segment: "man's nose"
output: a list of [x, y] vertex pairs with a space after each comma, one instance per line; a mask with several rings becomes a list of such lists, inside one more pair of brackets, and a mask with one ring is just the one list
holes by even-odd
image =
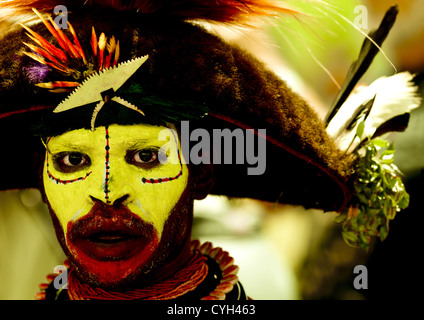
[[116, 180], [111, 184], [106, 187], [104, 183], [94, 185], [89, 190], [88, 194], [90, 201], [100, 201], [107, 205], [128, 204], [132, 198], [133, 192], [129, 185], [124, 182], [128, 181], [119, 181], [119, 184]]
[[115, 199], [107, 201], [106, 199], [99, 199], [95, 197], [90, 195], [90, 198], [93, 203], [100, 202], [101, 202], [112, 205], [113, 206], [117, 206], [121, 204], [126, 204], [126, 203], [130, 196], [128, 195], [130, 194], [125, 194]]

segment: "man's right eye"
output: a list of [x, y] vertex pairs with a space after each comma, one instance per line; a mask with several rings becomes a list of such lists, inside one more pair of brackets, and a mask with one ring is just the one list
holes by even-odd
[[65, 153], [67, 152], [58, 154], [53, 157], [54, 163], [56, 170], [67, 173], [77, 171], [89, 165], [90, 163], [90, 159], [87, 155], [77, 152], [73, 152]]

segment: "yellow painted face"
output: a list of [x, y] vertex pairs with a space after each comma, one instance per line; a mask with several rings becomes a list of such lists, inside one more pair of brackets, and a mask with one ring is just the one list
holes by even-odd
[[[145, 125], [111, 125], [107, 127], [99, 127], [92, 131], [83, 129], [71, 131], [48, 140], [43, 175], [43, 183], [47, 198], [62, 228], [67, 242], [67, 234], [69, 223], [76, 221], [87, 215], [96, 203], [101, 202], [112, 207], [118, 203], [124, 204], [131, 212], [144, 221], [153, 225], [160, 241], [165, 223], [174, 207], [180, 198], [187, 185], [188, 177], [188, 169], [183, 158], [178, 137], [175, 131], [166, 127]], [[167, 130], [168, 141], [160, 141], [158, 137], [163, 136], [163, 130]], [[166, 154], [160, 149], [167, 143]], [[163, 163], [166, 156], [168, 161]]]

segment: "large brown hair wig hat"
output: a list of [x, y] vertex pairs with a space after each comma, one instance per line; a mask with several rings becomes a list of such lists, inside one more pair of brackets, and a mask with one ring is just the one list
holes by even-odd
[[[353, 192], [349, 179], [353, 172], [351, 158], [339, 150], [327, 134], [323, 122], [306, 102], [260, 62], [243, 50], [222, 40], [191, 21], [198, 19], [227, 23], [245, 23], [247, 18], [293, 12], [263, 1], [62, 1], [12, 1], [13, 7], [20, 14], [32, 13], [35, 18], [28, 27], [59, 49], [58, 41], [30, 9], [35, 8], [42, 13], [52, 13], [55, 5], [65, 5], [69, 12], [68, 19], [73, 29], [62, 30], [72, 40], [71, 30], [76, 32], [82, 50], [87, 54], [92, 51], [93, 31], [119, 40], [119, 61], [126, 61], [147, 55], [148, 59], [132, 77], [122, 90], [122, 97], [144, 111], [145, 115], [111, 103], [99, 112], [96, 125], [143, 123], [161, 124], [191, 120], [190, 126], [210, 129], [219, 128], [266, 129], [266, 165], [266, 169], [263, 175], [248, 175], [244, 164], [222, 165], [215, 171], [217, 181], [211, 193], [236, 197], [247, 197], [339, 212], [347, 205]], [[34, 59], [36, 43], [27, 36], [30, 31], [22, 26], [18, 26], [2, 35], [0, 49], [0, 128], [2, 156], [0, 160], [1, 175], [0, 189], [38, 187], [38, 178], [32, 158], [42, 146], [40, 137], [56, 135], [77, 128], [90, 128], [90, 121], [95, 105], [77, 108], [59, 113], [52, 112], [69, 94], [69, 90], [49, 90], [37, 84], [57, 81], [83, 82], [87, 64], [79, 63], [67, 67], [80, 73], [65, 73]]]

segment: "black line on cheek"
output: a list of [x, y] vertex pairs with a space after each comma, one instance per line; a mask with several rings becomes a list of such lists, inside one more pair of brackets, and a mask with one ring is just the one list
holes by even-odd
[[176, 176], [172, 177], [167, 177], [153, 178], [147, 179], [144, 177], [141, 178], [142, 183], [145, 184], [145, 183], [152, 184], [162, 183], [175, 180], [179, 178], [183, 175], [183, 166], [177, 140], [176, 139], [174, 135], [174, 138], [177, 144], [177, 153], [180, 165], [180, 170], [178, 174]]
[[71, 183], [85, 180], [92, 172], [93, 171], [88, 172], [85, 176], [70, 180], [63, 180], [55, 177], [51, 174], [49, 170], [49, 166], [48, 155], [46, 157], [46, 171], [49, 179], [57, 184], [61, 184], [64, 185], [69, 184]]

